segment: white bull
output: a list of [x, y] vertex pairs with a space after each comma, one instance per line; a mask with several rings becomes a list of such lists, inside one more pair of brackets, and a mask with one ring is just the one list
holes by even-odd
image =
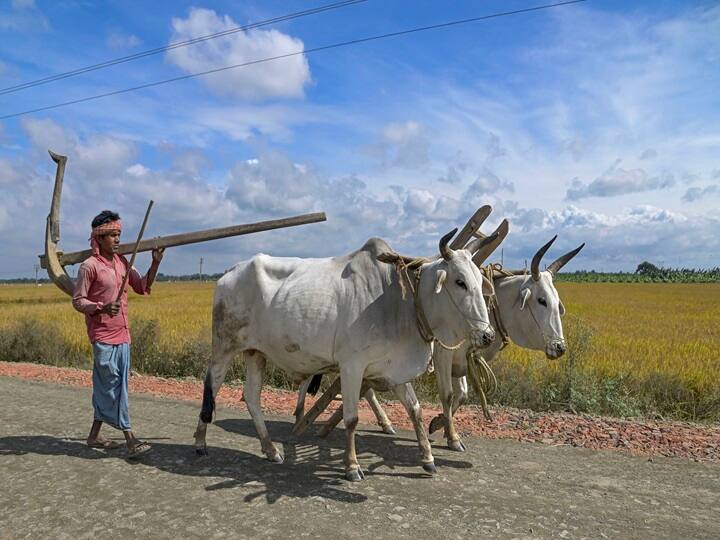
[[[283, 459], [268, 434], [260, 404], [260, 395], [265, 364], [267, 358], [299, 382], [313, 374], [339, 371], [346, 431], [345, 470], [349, 481], [364, 478], [356, 457], [354, 432], [358, 421], [358, 402], [363, 379], [376, 388], [395, 389], [413, 420], [422, 450], [425, 470], [434, 471], [434, 462], [420, 416], [420, 408], [411, 387], [404, 385], [426, 370], [432, 356], [432, 341], [438, 339], [446, 343], [455, 343], [465, 339], [480, 347], [487, 347], [495, 339], [483, 295], [492, 294], [492, 285], [472, 262], [472, 253], [462, 249], [453, 252], [447, 245], [456, 230], [440, 239], [441, 258], [419, 265], [414, 294], [406, 294], [394, 265], [377, 260], [401, 260], [382, 239], [372, 238], [359, 250], [347, 256], [324, 259], [278, 258], [260, 255], [238, 264], [218, 281], [214, 297], [212, 355], [206, 375], [202, 408], [195, 436], [197, 452], [206, 453], [206, 427], [211, 422], [217, 394], [232, 358], [243, 351], [246, 367], [244, 398], [260, 438], [262, 450], [269, 460], [281, 463]], [[432, 338], [431, 343], [422, 337], [418, 327], [418, 313], [423, 314]]]
[[[548, 358], [556, 359], [567, 351], [560, 317], [566, 312], [553, 283], [553, 275], [583, 248], [584, 244], [564, 255], [549, 265], [546, 271], [539, 271], [540, 261], [557, 237], [555, 237], [535, 253], [531, 265], [531, 273], [519, 272], [513, 273], [494, 271], [492, 276], [495, 292], [495, 302], [491, 304], [491, 323], [503, 339], [495, 341], [481, 353], [488, 363], [492, 362], [508, 339], [523, 348], [544, 351]], [[467, 370], [466, 354], [468, 347], [464, 346], [453, 352], [440, 347], [435, 348], [434, 363], [440, 399], [443, 406], [443, 413], [433, 418], [429, 429], [431, 433], [444, 426], [449, 448], [458, 451], [465, 451], [464, 446], [454, 426], [453, 415], [467, 398], [468, 392], [466, 376]], [[387, 433], [395, 433], [392, 425], [377, 399], [372, 388], [365, 395], [383, 431]], [[300, 416], [304, 407], [304, 395], [312, 379], [308, 379], [301, 387], [295, 418]], [[496, 246], [487, 246], [492, 250]]]
[[[523, 272], [513, 275], [495, 271], [492, 276], [496, 298], [491, 315], [493, 326], [503, 338], [497, 340], [481, 353], [488, 363], [492, 362], [504, 345], [507, 339], [524, 348], [544, 351], [548, 358], [555, 359], [563, 355], [567, 350], [561, 319], [566, 311], [553, 282], [553, 276], [583, 248], [584, 244], [562, 256], [547, 267], [547, 271], [540, 271], [541, 259], [557, 237], [556, 235], [536, 253], [532, 260], [530, 275]], [[448, 446], [455, 451], [464, 451], [464, 446], [454, 426], [453, 415], [467, 398], [467, 362], [466, 358], [467, 346], [457, 351], [447, 351], [437, 348], [434, 359], [440, 401], [443, 407], [443, 414], [434, 418], [430, 425], [430, 433], [444, 425]]]

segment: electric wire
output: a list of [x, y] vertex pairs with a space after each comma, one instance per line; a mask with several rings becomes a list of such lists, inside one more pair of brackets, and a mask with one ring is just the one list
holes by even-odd
[[222, 67], [131, 87], [86, 97], [6, 115], [0, 116], [0, 120], [4, 120], [35, 113], [100, 99], [202, 76], [300, 55], [312, 53], [404, 35], [476, 22], [491, 19], [537, 11], [586, 2], [588, 0], [569, 0], [564, 2], [549, 4], [505, 12], [457, 20], [400, 31], [350, 40], [329, 45], [316, 47], [293, 52]]
[[164, 52], [236, 33], [298, 18], [361, 3], [367, 2], [369, 0], [346, 0], [265, 20], [238, 27], [234, 27], [223, 31], [169, 44], [165, 46], [152, 49], [72, 70], [9, 87], [0, 89], [0, 95], [8, 94], [86, 73]]

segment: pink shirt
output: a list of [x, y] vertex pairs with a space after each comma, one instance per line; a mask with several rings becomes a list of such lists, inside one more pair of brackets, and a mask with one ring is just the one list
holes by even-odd
[[[128, 321], [128, 290], [126, 286], [121, 298], [121, 310], [113, 317], [108, 314], [99, 312], [104, 306], [115, 301], [118, 295], [126, 269], [130, 263], [122, 255], [114, 254], [112, 262], [99, 255], [91, 256], [81, 264], [75, 286], [72, 302], [74, 308], [85, 314], [88, 334], [91, 343], [99, 342], [113, 345], [130, 342], [130, 335]], [[130, 272], [128, 283], [137, 294], [150, 294], [150, 289], [147, 285], [147, 276], [141, 277], [137, 270], [133, 267]]]

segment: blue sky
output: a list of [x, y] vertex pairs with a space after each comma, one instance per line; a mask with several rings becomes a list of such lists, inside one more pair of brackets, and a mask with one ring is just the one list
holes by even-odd
[[[503, 248], [506, 266], [521, 267], [549, 237], [560, 235], [547, 260], [586, 241], [587, 247], [567, 269], [632, 270], [643, 260], [673, 266], [707, 267], [720, 265], [720, 9], [715, 2], [626, 2], [592, 1], [304, 55], [20, 117], [0, 121], [0, 278], [32, 275], [42, 243], [54, 176], [47, 149], [69, 155], [62, 209], [62, 246], [67, 252], [86, 248], [91, 217], [104, 208], [116, 209], [124, 217], [126, 240], [134, 238], [149, 198], [156, 202], [146, 234], [152, 236], [320, 211], [328, 213], [328, 223], [171, 249], [161, 269], [169, 273], [194, 272], [203, 256], [207, 272], [218, 272], [259, 251], [276, 255], [329, 256], [351, 252], [371, 236], [385, 237], [399, 252], [433, 254], [440, 236], [464, 222], [483, 203], [495, 208], [486, 230], [507, 216], [512, 228]], [[322, 5], [318, 2], [157, 2], [15, 1], [0, 3], [0, 88], [198, 36]], [[217, 67], [388, 32], [540, 5], [529, 1], [372, 1], [225, 37], [0, 97], [0, 116]]]

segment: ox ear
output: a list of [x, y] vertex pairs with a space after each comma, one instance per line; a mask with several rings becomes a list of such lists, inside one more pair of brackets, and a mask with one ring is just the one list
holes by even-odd
[[447, 272], [444, 270], [440, 270], [438, 273], [438, 277], [435, 289], [435, 294], [439, 294], [442, 290], [443, 285], [447, 278]]
[[520, 310], [521, 309], [522, 311], [525, 307], [527, 302], [531, 295], [531, 292], [529, 288], [526, 288], [521, 291], [521, 300], [522, 298]]
[[491, 296], [495, 295], [495, 291], [494, 286], [492, 281], [488, 279], [485, 275], [482, 275], [482, 292], [483, 296]]
[[559, 305], [559, 312], [560, 316], [564, 316], [566, 311], [563, 303], [560, 300]]

